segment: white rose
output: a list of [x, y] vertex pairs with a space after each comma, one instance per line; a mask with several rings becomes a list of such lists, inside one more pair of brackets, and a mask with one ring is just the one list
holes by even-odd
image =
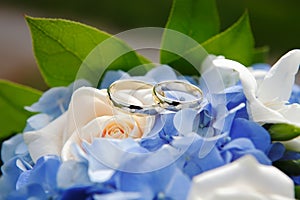
[[238, 200], [242, 199], [253, 200], [289, 200], [294, 199], [294, 188], [293, 181], [286, 175], [278, 169], [272, 166], [267, 166], [259, 164], [253, 156], [246, 156], [232, 163], [201, 174], [193, 178], [193, 182], [188, 196], [188, 200]]
[[[71, 146], [75, 143], [80, 146], [83, 141], [92, 142], [95, 137], [104, 137], [122, 139], [130, 137], [133, 138], [140, 138], [149, 131], [153, 124], [153, 118], [148, 116], [140, 116], [127, 114], [119, 111], [113, 108], [108, 97], [106, 90], [100, 90], [89, 87], [82, 87], [75, 91], [72, 97], [68, 110], [62, 115], [42, 129], [24, 133], [24, 140], [28, 146], [29, 152], [34, 162], [42, 156], [49, 155], [49, 154], [61, 156], [63, 160], [67, 160], [74, 159], [71, 150]], [[129, 101], [134, 101], [135, 104], [142, 104], [142, 102], [135, 98], [131, 97]]]

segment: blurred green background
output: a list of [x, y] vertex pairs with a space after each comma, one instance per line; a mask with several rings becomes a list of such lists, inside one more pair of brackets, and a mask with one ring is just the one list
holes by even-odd
[[[44, 0], [40, 1], [34, 0], [1, 0], [0, 5], [0, 61], [1, 65], [0, 78], [8, 79], [35, 87], [39, 89], [45, 89], [46, 87], [43, 83], [36, 66], [32, 52], [29, 31], [23, 18], [24, 14], [36, 17], [64, 18], [85, 23], [106, 31], [113, 34], [125, 30], [138, 27], [149, 26], [153, 26], [164, 27], [171, 7], [172, 0], [112, 0], [108, 1], [100, 0], [87, 0], [83, 1], [71, 0], [60, 1], [58, 0]], [[300, 4], [300, 0], [217, 0], [218, 7], [221, 20], [221, 28], [224, 30], [237, 20], [246, 8], [249, 11], [251, 23], [257, 47], [266, 45], [270, 47], [270, 52], [268, 61], [271, 65], [282, 55], [289, 50], [295, 48], [300, 48], [300, 17], [299, 12]]]

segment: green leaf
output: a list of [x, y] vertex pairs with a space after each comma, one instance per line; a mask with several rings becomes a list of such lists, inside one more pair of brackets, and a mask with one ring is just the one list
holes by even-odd
[[[179, 57], [185, 57], [184, 54], [193, 48], [211, 37], [219, 32], [220, 25], [217, 8], [215, 0], [174, 0], [170, 15], [168, 21], [166, 25], [166, 29], [163, 35], [162, 43], [161, 47], [160, 58], [161, 63], [168, 64], [181, 72], [183, 66], [185, 66], [184, 73], [195, 74], [195, 70], [192, 66], [188, 67], [191, 69], [185, 68], [190, 64]], [[171, 29], [180, 33], [186, 37], [179, 36], [175, 33], [171, 31], [167, 31]], [[186, 40], [189, 38], [195, 41], [195, 44], [191, 44], [191, 42]], [[207, 52], [203, 50], [202, 54]]]
[[282, 171], [286, 174], [290, 176], [299, 176], [300, 174], [300, 160], [287, 160], [283, 161], [277, 161], [273, 162], [273, 165]]
[[[115, 60], [113, 63], [109, 63], [111, 68], [115, 68], [119, 69], [128, 70], [134, 67], [149, 61], [135, 52], [122, 41], [106, 33], [89, 26], [75, 22], [61, 19], [52, 19], [40, 18], [26, 17], [26, 19], [31, 31], [35, 56], [42, 74], [47, 84], [52, 87], [57, 86], [69, 85], [75, 78], [80, 67], [85, 60], [85, 59], [97, 45], [109, 38], [110, 37], [115, 50], [132, 51], [124, 55]], [[99, 63], [107, 58], [98, 54]], [[106, 70], [102, 65], [97, 65], [100, 71]], [[105, 55], [113, 52], [108, 49]]]
[[[217, 8], [215, 0], [174, 0], [168, 21], [165, 28], [175, 30], [180, 32], [194, 39], [199, 43], [201, 43], [208, 39], [219, 32], [220, 25]], [[168, 35], [164, 35], [164, 40], [168, 39]]]
[[11, 135], [22, 131], [25, 126], [26, 119], [33, 114], [25, 110], [24, 111], [24, 106], [28, 106], [32, 104], [38, 100], [41, 95], [41, 92], [37, 90], [24, 86], [17, 84], [4, 80], [0, 80], [0, 119], [1, 123], [0, 128], [0, 140], [8, 137]]
[[209, 53], [217, 55], [223, 55], [229, 59], [235, 60], [247, 66], [253, 64], [254, 44], [254, 40], [251, 29], [249, 21], [248, 12], [245, 12], [239, 20], [225, 31], [219, 34], [204, 42], [203, 46]]
[[268, 131], [271, 137], [272, 141], [285, 141], [290, 140], [300, 135], [300, 127], [295, 126], [290, 124], [279, 123], [277, 124], [267, 124], [263, 126], [268, 130]]
[[298, 199], [300, 198], [300, 186], [298, 185], [296, 186], [295, 187], [295, 198]]

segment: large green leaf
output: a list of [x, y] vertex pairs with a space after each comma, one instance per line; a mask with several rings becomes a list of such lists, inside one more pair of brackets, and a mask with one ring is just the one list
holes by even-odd
[[[215, 0], [174, 0], [168, 21], [165, 28], [175, 30], [180, 32], [194, 39], [199, 43], [201, 43], [208, 39], [219, 32], [220, 23], [219, 20], [217, 8]], [[168, 39], [168, 35], [164, 35], [164, 40]], [[164, 59], [163, 54], [161, 59]]]
[[[160, 58], [161, 63], [168, 64], [178, 70], [186, 73], [195, 74], [196, 70], [192, 67], [186, 68], [190, 64], [186, 62], [183, 58], [187, 59], [186, 52], [208, 39], [219, 32], [219, 28], [220, 24], [215, 0], [174, 0], [170, 15], [168, 21], [166, 25], [166, 29], [163, 35]], [[196, 52], [201, 54], [205, 53], [204, 50]], [[182, 36], [176, 33], [175, 31], [182, 33]], [[186, 66], [184, 70], [182, 70], [182, 66]], [[194, 40], [194, 43], [190, 41], [190, 40]], [[174, 31], [168, 31], [173, 29]]]
[[41, 95], [40, 91], [27, 87], [4, 80], [0, 80], [0, 111], [1, 109], [0, 116], [0, 140], [6, 138], [15, 133], [22, 131], [25, 125], [26, 119], [33, 114], [28, 111], [24, 110], [24, 106], [28, 106], [37, 101]]
[[[132, 51], [124, 55], [115, 60], [112, 64], [109, 63], [111, 68], [127, 70], [147, 62], [147, 60], [136, 53], [122, 41], [106, 33], [89, 26], [75, 22], [61, 19], [50, 19], [26, 17], [27, 22], [30, 28], [32, 36], [34, 50], [37, 61], [42, 74], [47, 84], [52, 87], [55, 86], [67, 85], [74, 81], [78, 71], [87, 56], [102, 42], [111, 37], [111, 48], [106, 50], [106, 52], [99, 52], [103, 55], [93, 56], [93, 60], [98, 58], [99, 62], [93, 61], [93, 64], [99, 63], [97, 67], [101, 70], [105, 70], [106, 66], [101, 66], [102, 60], [106, 60], [108, 55], [115, 52], [110, 49], [121, 50], [123, 52]], [[90, 60], [85, 63], [90, 64]]]
[[209, 53], [219, 55], [224, 55], [226, 58], [235, 60], [247, 66], [252, 64], [255, 50], [254, 49], [254, 40], [251, 29], [249, 21], [248, 13], [246, 11], [239, 20], [225, 31], [217, 35], [206, 41], [202, 45]]

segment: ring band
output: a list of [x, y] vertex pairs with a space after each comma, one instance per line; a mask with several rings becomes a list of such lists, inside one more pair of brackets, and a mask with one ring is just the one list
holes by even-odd
[[153, 91], [153, 95], [157, 103], [163, 108], [172, 111], [178, 111], [182, 109], [188, 108], [195, 109], [200, 109], [202, 104], [203, 98], [203, 94], [200, 88], [197, 87], [192, 84], [189, 83], [184, 81], [179, 81], [175, 80], [177, 81], [164, 81], [159, 83], [154, 86]]
[[[130, 80], [118, 80], [111, 84], [107, 91], [109, 98], [114, 106], [121, 109], [131, 113], [153, 115], [160, 113], [164, 110], [173, 111], [178, 111], [185, 108], [200, 109], [202, 105], [203, 95], [201, 89], [187, 82], [183, 81], [174, 80], [170, 81], [165, 81], [158, 83], [154, 85], [147, 83], [143, 81], [135, 80]], [[143, 101], [147, 95], [152, 95], [147, 101]], [[145, 91], [143, 94], [143, 89]]]
[[152, 102], [151, 103], [147, 103], [139, 104], [130, 102], [130, 99], [125, 99], [121, 96], [117, 94], [118, 92], [125, 91], [130, 95], [133, 95], [136, 91], [143, 90], [149, 90], [150, 95], [153, 88], [153, 85], [142, 81], [134, 80], [118, 80], [111, 84], [107, 91], [108, 93], [109, 98], [115, 107], [119, 108], [128, 112], [133, 113], [152, 115], [155, 115], [162, 111], [162, 107], [161, 109], [153, 100], [153, 98], [151, 98]]

